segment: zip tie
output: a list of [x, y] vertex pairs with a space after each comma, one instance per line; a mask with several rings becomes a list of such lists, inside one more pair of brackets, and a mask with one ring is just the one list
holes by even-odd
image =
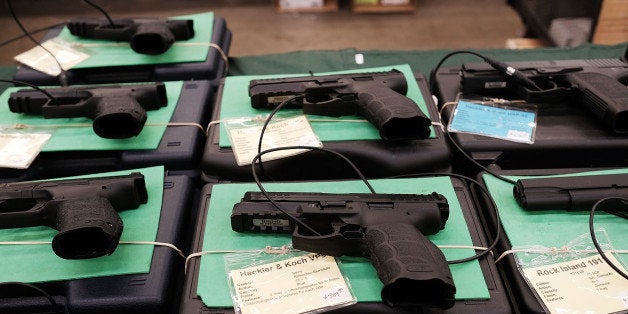
[[48, 244], [52, 244], [52, 242], [48, 241], [6, 241], [4, 242], [0, 242], [0, 245], [35, 245]]
[[344, 119], [318, 119], [320, 118], [314, 119], [309, 119], [308, 117], [308, 121], [313, 122], [349, 122], [353, 123], [354, 122], [363, 123], [370, 122], [366, 120]]
[[[225, 64], [225, 69], [223, 77], [227, 76], [229, 68], [228, 56], [220, 46], [214, 43], [182, 42], [175, 42], [172, 46], [181, 46], [185, 47], [196, 46], [208, 46], [217, 50]], [[128, 43], [123, 42], [113, 43], [91, 43], [93, 44], [85, 43], [80, 43], [74, 42], [69, 45], [72, 48], [79, 48], [102, 47], [119, 47], [128, 46]]]
[[291, 249], [287, 247], [289, 246], [284, 245], [278, 248], [274, 248], [270, 246], [266, 246], [263, 251], [264, 253], [271, 254], [285, 254], [291, 251]]
[[39, 125], [19, 124], [11, 125], [6, 126], [9, 128], [12, 127], [15, 129], [39, 128], [56, 128], [67, 127], [71, 128], [78, 127], [91, 127], [92, 125], [93, 124], [82, 123], [79, 123], [75, 124], [59, 124]]
[[[170, 248], [177, 252], [179, 256], [185, 259], [186, 257], [184, 253], [178, 248], [174, 245], [170, 243], [159, 242], [145, 241], [120, 241], [119, 244], [124, 244], [128, 245], [131, 244], [142, 245], [146, 245], [161, 246]], [[0, 243], [0, 245], [41, 245], [45, 244], [48, 245], [53, 243], [50, 241], [5, 241]]]
[[267, 245], [264, 249], [248, 250], [236, 250], [214, 251], [203, 251], [191, 254], [186, 258], [184, 270], [184, 274], [187, 274], [187, 271], [189, 262], [192, 258], [199, 257], [204, 255], [213, 254], [217, 254], [240, 253], [259, 253], [263, 252], [269, 254], [285, 254], [289, 252], [293, 252], [298, 250], [291, 249], [289, 246], [284, 245], [278, 248]]
[[170, 243], [161, 242], [145, 241], [122, 241], [118, 243], [121, 244], [130, 244], [145, 245], [149, 245], [167, 247], [172, 249], [180, 255], [183, 259], [187, 259], [185, 255], [179, 248], [174, 245]]
[[[553, 255], [551, 254], [568, 253], [600, 253], [596, 250], [574, 250], [563, 247], [561, 248], [552, 247], [554, 248], [542, 249], [513, 249], [505, 251], [494, 261], [497, 263], [508, 255], [521, 252], [543, 254], [548, 254]], [[606, 250], [605, 252], [613, 253], [626, 254], [628, 253], [628, 250]]]
[[[60, 124], [38, 125], [19, 124], [11, 125], [7, 125], [8, 128], [20, 129], [35, 128], [63, 128], [67, 127], [71, 128], [86, 127], [92, 127], [92, 124], [85, 123], [83, 124]], [[191, 126], [198, 127], [204, 133], [206, 133], [204, 127], [198, 123], [190, 122], [170, 122], [166, 123], [147, 123], [143, 126]]]
[[[443, 248], [450, 249], [468, 249], [481, 250], [485, 250], [489, 249], [487, 247], [475, 246], [470, 246], [452, 245], [437, 245], [437, 247], [443, 249]], [[492, 250], [491, 253], [492, 255]]]
[[210, 121], [207, 126], [206, 130], [204, 130], [205, 133], [208, 138], [209, 136], [209, 132], [211, 128], [212, 127], [216, 125], [225, 121], [227, 120], [213, 120], [215, 121]]
[[202, 125], [198, 123], [190, 122], [169, 122], [167, 123], [146, 123], [145, 126], [191, 126], [198, 127], [202, 132], [206, 134], [205, 130]]
[[457, 103], [455, 102], [445, 102], [439, 111], [439, 115], [442, 115], [442, 113], [446, 107], [451, 106], [449, 105], [454, 105]]
[[[184, 273], [187, 274], [189, 262], [192, 258], [199, 257], [204, 255], [213, 254], [241, 253], [248, 253], [263, 252], [269, 254], [285, 254], [289, 252], [299, 251], [289, 247], [285, 245], [278, 248], [274, 248], [270, 246], [266, 246], [263, 250], [236, 250], [214, 251], [203, 251], [191, 254], [187, 257], [185, 262]], [[442, 248], [463, 249], [486, 250], [486, 247], [472, 246], [441, 245], [436, 247]], [[491, 255], [493, 254], [491, 251]]]
[[261, 252], [261, 250], [225, 250], [223, 251], [203, 251], [195, 253], [188, 255], [185, 261], [184, 270], [184, 274], [187, 274], [187, 271], [189, 262], [192, 258], [199, 257], [204, 255], [213, 254], [218, 254], [237, 253], [241, 253], [239, 252], [248, 253]]
[[439, 122], [432, 122], [431, 124], [434, 126], [439, 126], [442, 131], [445, 132], [445, 128], [443, 123]]
[[209, 43], [209, 46], [215, 48], [220, 54], [225, 64], [225, 70], [223, 76], [224, 77], [226, 77], [228, 75], [229, 69], [229, 64], [228, 57], [221, 47], [218, 45], [214, 43]]

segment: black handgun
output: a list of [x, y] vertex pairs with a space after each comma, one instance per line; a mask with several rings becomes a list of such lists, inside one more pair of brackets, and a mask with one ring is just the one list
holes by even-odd
[[45, 118], [59, 118], [86, 117], [92, 119], [94, 132], [101, 137], [116, 139], [127, 138], [138, 135], [142, 130], [147, 118], [146, 110], [156, 110], [167, 105], [166, 87], [163, 83], [132, 85], [113, 85], [101, 86], [44, 88], [55, 99], [52, 99], [40, 91], [32, 89], [24, 89], [11, 93], [8, 101], [10, 112], [37, 115], [41, 115]]
[[359, 194], [293, 193], [274, 192], [268, 194], [282, 209], [312, 229], [308, 230], [279, 210], [260, 192], [246, 192], [241, 201], [234, 206], [231, 218], [232, 230], [239, 232], [276, 233], [292, 233], [292, 244], [295, 249], [335, 256], [362, 256], [370, 258], [384, 286], [381, 293], [382, 299], [388, 306], [424, 306], [450, 308], [454, 303], [455, 288], [450, 270], [442, 252], [423, 235], [435, 234], [444, 227], [449, 215], [449, 207], [446, 198], [439, 194]]
[[132, 49], [137, 53], [153, 55], [161, 54], [167, 51], [176, 40], [186, 40], [194, 37], [193, 20], [160, 19], [154, 18], [128, 19], [112, 19], [113, 25], [108, 19], [85, 18], [73, 18], [66, 25], [72, 35], [85, 38], [129, 42]]
[[415, 102], [406, 96], [407, 86], [404, 74], [396, 70], [386, 72], [359, 73], [321, 76], [311, 76], [288, 78], [252, 80], [249, 85], [249, 94], [253, 108], [260, 109], [273, 109], [286, 100], [297, 95], [305, 95], [301, 98], [296, 98], [285, 105], [289, 108], [302, 108], [305, 114], [331, 116], [335, 117], [359, 114], [363, 116], [377, 128], [382, 139], [389, 140], [426, 139], [430, 134], [431, 120], [423, 113]]
[[[591, 210], [593, 205], [600, 200], [609, 197], [628, 198], [628, 174], [608, 174], [606, 175], [593, 175], [537, 178], [523, 179], [518, 180], [513, 188], [513, 195], [520, 206], [527, 210], [566, 210], [570, 211]], [[627, 202], [620, 199], [613, 199], [600, 204], [600, 209], [622, 216], [621, 211], [626, 217]]]
[[80, 179], [57, 180], [0, 184], [0, 229], [28, 227], [43, 225], [59, 230], [52, 240], [52, 249], [59, 257], [67, 259], [84, 259], [110, 255], [117, 247], [123, 228], [123, 222], [116, 211], [134, 209], [147, 202], [148, 198], [144, 177], [141, 173], [134, 172], [127, 175]]
[[592, 114], [617, 133], [628, 133], [628, 68], [628, 64], [618, 59], [585, 59], [581, 60], [566, 60], [511, 62], [507, 64], [535, 83], [541, 90], [534, 90], [501, 73], [487, 63], [469, 63], [463, 65], [461, 73], [462, 92], [466, 94], [477, 94], [485, 96], [492, 96], [517, 95], [528, 102], [537, 103], [552, 103], [570, 100], [576, 103], [580, 103]]

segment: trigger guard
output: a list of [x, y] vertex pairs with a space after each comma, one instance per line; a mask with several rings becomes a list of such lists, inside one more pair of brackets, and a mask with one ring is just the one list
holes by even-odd
[[344, 255], [351, 256], [367, 256], [365, 246], [366, 245], [364, 236], [360, 237], [346, 237], [346, 232], [356, 232], [363, 229], [357, 225], [338, 225], [332, 224], [331, 228], [328, 233], [317, 235], [312, 235], [309, 231], [301, 230], [301, 226], [296, 225], [293, 231], [292, 238], [292, 244], [295, 249], [311, 252], [319, 253], [332, 256], [340, 256]]
[[355, 110], [354, 106], [344, 102], [342, 98], [338, 97], [335, 97], [325, 101], [315, 102], [308, 101], [307, 96], [303, 101], [302, 107], [303, 109], [303, 113], [306, 114], [328, 116], [337, 117], [355, 114], [356, 110]]
[[523, 86], [517, 86], [517, 93], [521, 98], [527, 102], [534, 103], [557, 103], [568, 100], [572, 92], [572, 87], [560, 87], [556, 84], [552, 82], [552, 86], [551, 88], [538, 91], [531, 90]]

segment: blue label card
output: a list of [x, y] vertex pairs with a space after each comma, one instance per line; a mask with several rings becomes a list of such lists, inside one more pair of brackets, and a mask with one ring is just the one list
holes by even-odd
[[534, 141], [534, 135], [536, 128], [536, 112], [529, 110], [510, 107], [503, 104], [494, 104], [478, 103], [462, 100], [460, 100], [457, 105], [448, 127], [449, 132], [456, 132], [477, 134], [512, 141], [532, 144]]

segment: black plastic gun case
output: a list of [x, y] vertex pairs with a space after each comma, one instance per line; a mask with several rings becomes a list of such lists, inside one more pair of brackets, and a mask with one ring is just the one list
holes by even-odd
[[[70, 262], [77, 271], [99, 272], [99, 268], [88, 263], [98, 263], [97, 259], [108, 259], [111, 268], [116, 272], [124, 267], [128, 258], [135, 259], [134, 254], [137, 250], [148, 251], [150, 264], [147, 272], [100, 276], [92, 275], [76, 279], [45, 281], [32, 283], [53, 297], [57, 304], [59, 313], [175, 313], [178, 306], [184, 263], [184, 258], [171, 248], [163, 246], [154, 246], [154, 251], [151, 244], [128, 244], [120, 243], [112, 255], [77, 262], [86, 264], [76, 264], [77, 260], [66, 260], [56, 257], [55, 261], [40, 266], [42, 272], [55, 272], [55, 266]], [[153, 167], [158, 177], [146, 175], [149, 201], [157, 196], [149, 194], [152, 188], [163, 189], [163, 196], [158, 209], [145, 209], [151, 213], [156, 213], [156, 217], [145, 217], [140, 219], [150, 219], [141, 224], [125, 222], [121, 240], [127, 239], [126, 232], [135, 233], [137, 229], [156, 228], [156, 238], [143, 240], [173, 244], [187, 254], [191, 234], [186, 226], [190, 223], [191, 216], [195, 216], [198, 196], [198, 190], [189, 177], [180, 175], [169, 175], [163, 171], [163, 167]], [[50, 302], [41, 294], [31, 289], [14, 285], [4, 286], [0, 287], [0, 313], [52, 313]], [[119, 212], [124, 224], [126, 211], [145, 210], [142, 207]], [[50, 244], [38, 245], [38, 249], [52, 252]], [[30, 232], [22, 232], [21, 241], [28, 241]], [[135, 171], [146, 174], [143, 168], [120, 172], [125, 174]], [[31, 269], [31, 276], [41, 276], [39, 271]], [[13, 273], [19, 276], [19, 270]], [[30, 265], [38, 263], [31, 261]], [[97, 174], [104, 176], [108, 173]]]
[[[25, 180], [76, 175], [87, 173], [118, 170], [157, 165], [164, 165], [168, 171], [196, 171], [206, 139], [205, 130], [212, 104], [214, 89], [209, 81], [197, 80], [199, 81], [169, 82], [164, 82], [168, 91], [170, 86], [180, 86], [180, 92], [177, 97], [178, 89], [168, 94], [169, 99], [177, 99], [158, 110], [166, 109], [173, 110], [171, 117], [166, 122], [174, 124], [179, 123], [185, 124], [180, 126], [170, 125], [166, 126], [163, 136], [158, 140], [157, 148], [151, 149], [133, 149], [135, 144], [117, 147], [117, 142], [126, 140], [94, 138], [94, 141], [102, 141], [110, 145], [105, 149], [89, 150], [81, 149], [81, 142], [86, 140], [79, 136], [75, 142], [76, 146], [63, 150], [56, 149], [47, 151], [46, 146], [35, 159], [28, 169], [0, 168], [0, 177], [4, 180]], [[93, 135], [92, 127], [83, 127], [81, 133]], [[147, 122], [142, 131], [159, 126], [150, 126]], [[6, 119], [13, 115], [19, 115], [8, 111]], [[146, 114], [150, 117], [155, 111], [148, 110]], [[67, 120], [71, 119], [45, 119], [41, 120]], [[12, 125], [18, 121], [9, 119]], [[8, 94], [15, 89], [10, 89], [3, 96]], [[8, 107], [7, 102], [0, 105]], [[26, 86], [19, 89], [28, 89]], [[141, 132], [138, 136], [143, 136]]]
[[[522, 313], [547, 313], [551, 311], [540, 301], [536, 291], [544, 291], [532, 289], [529, 283], [520, 270], [517, 254], [526, 254], [526, 250], [535, 249], [549, 251], [563, 248], [573, 250], [588, 248], [594, 249], [589, 232], [590, 209], [576, 211], [564, 209], [530, 210], [524, 209], [513, 192], [513, 184], [502, 181], [484, 171], [478, 174], [478, 181], [488, 188], [492, 199], [497, 203], [500, 216], [498, 221], [493, 210], [480, 210], [479, 216], [486, 229], [493, 230], [500, 224], [501, 230], [496, 251], [498, 255], [513, 249], [516, 251], [505, 255], [496, 263], [503, 275], [505, 286], [515, 307]], [[589, 182], [584, 176], [608, 174], [626, 174], [626, 168], [615, 169], [611, 168], [597, 169], [593, 168], [563, 169], [537, 169], [507, 170], [491, 169], [498, 175], [505, 176], [511, 180], [564, 177], [570, 179], [578, 185]], [[606, 244], [608, 240], [614, 249], [625, 250], [628, 244], [625, 235], [625, 219], [598, 209], [595, 215], [594, 226], [599, 244]], [[535, 202], [547, 200], [551, 202], [564, 199], [567, 190], [561, 192], [548, 185], [553, 193], [536, 194], [542, 197]], [[471, 191], [475, 196], [478, 208], [488, 208], [489, 200], [475, 188]], [[578, 195], [595, 196], [595, 189], [583, 189], [579, 191], [568, 191], [575, 199], [582, 199]], [[544, 289], [549, 301], [553, 292], [558, 299], [564, 291], [549, 285]], [[589, 294], [603, 293], [603, 289], [597, 292], [588, 290], [582, 295], [586, 301]], [[625, 266], [626, 258], [618, 253], [617, 260]], [[528, 205], [533, 203], [532, 195], [526, 195]], [[532, 255], [526, 259], [535, 258], [539, 261], [543, 256]], [[552, 260], [552, 254], [545, 255], [545, 260]], [[587, 257], [585, 253], [580, 253], [579, 257]], [[599, 230], [605, 229], [606, 237]], [[552, 269], [550, 262], [545, 269]], [[556, 259], [554, 263], [558, 264], [562, 259]], [[573, 308], [575, 312], [584, 308]], [[488, 234], [493, 240], [495, 234]], [[575, 281], [570, 285], [579, 286]], [[593, 307], [597, 303], [590, 302]], [[621, 206], [616, 209], [621, 212]], [[623, 265], [616, 265], [621, 269]]]
[[[200, 252], [207, 247], [222, 247], [229, 250], [244, 249], [233, 243], [234, 238], [241, 240], [245, 238], [249, 246], [259, 245], [263, 247], [272, 242], [290, 242], [290, 234], [281, 235], [266, 233], [262, 234], [238, 233], [232, 231], [228, 222], [232, 207], [219, 205], [214, 213], [210, 213], [211, 203], [225, 197], [225, 193], [241, 195], [244, 190], [256, 191], [257, 185], [249, 183], [213, 184], [209, 183], [203, 189], [195, 233], [196, 237], [192, 244], [192, 252]], [[222, 259], [225, 254], [219, 253], [194, 258], [189, 261], [183, 293], [180, 313], [234, 313], [230, 298], [227, 305], [220, 306], [212, 305], [224, 302], [223, 290], [228, 289]], [[454, 306], [447, 310], [422, 308], [425, 312], [460, 313], [478, 312], [487, 313], [511, 313], [512, 309], [500, 275], [490, 254], [479, 260], [479, 267], [476, 279], [483, 280], [483, 284], [471, 279], [467, 282], [460, 282], [460, 290], [479, 290], [486, 283], [489, 298], [460, 300], [457, 299]], [[437, 181], [449, 187], [455, 196], [446, 196], [452, 209], [460, 205], [461, 213], [451, 215], [447, 223], [452, 223], [450, 227], [462, 232], [469, 232], [473, 245], [488, 246], [487, 238], [480, 224], [468, 186], [459, 180], [442, 177]], [[327, 185], [326, 190], [336, 189], [334, 193], [357, 181], [316, 181], [302, 182], [285, 183], [277, 182], [280, 191], [320, 191], [320, 184]], [[338, 313], [411, 313], [397, 308], [390, 308], [379, 300], [362, 301], [358, 295], [358, 303], [331, 312]], [[379, 296], [379, 281], [376, 274], [372, 273], [374, 281], [364, 281], [364, 274], [369, 273], [368, 269], [356, 270], [355, 267], [352, 271], [357, 277], [348, 276], [354, 289], [373, 290]], [[404, 186], [416, 186], [425, 191], [436, 188], [422, 179], [404, 179]], [[204, 301], [199, 295], [198, 289], [201, 282], [206, 286], [214, 287], [215, 291], [209, 294], [220, 300], [209, 299]], [[220, 278], [207, 277], [208, 273], [199, 276], [202, 258], [211, 258], [205, 266], [211, 265], [211, 272]], [[455, 219], [469, 229], [463, 230], [450, 219]], [[349, 257], [346, 262], [353, 264], [361, 260]], [[271, 187], [273, 183], [266, 184], [270, 191], [278, 191], [276, 186]], [[377, 191], [382, 187], [372, 180]], [[218, 233], [222, 234], [218, 237], [209, 235]], [[363, 287], [370, 285], [366, 282], [372, 283], [375, 287]], [[447, 226], [438, 233], [447, 231]], [[216, 188], [221, 185], [222, 193]], [[363, 263], [370, 263], [366, 258]], [[202, 243], [208, 240], [213, 243]], [[389, 181], [385, 184], [392, 185]]]
[[[432, 126], [432, 138], [394, 142], [390, 142], [379, 139], [371, 140], [351, 140], [323, 141], [323, 148], [332, 150], [342, 154], [348, 158], [368, 177], [384, 177], [423, 172], [450, 171], [450, 149], [440, 127]], [[326, 179], [356, 178], [356, 174], [348, 167], [346, 163], [333, 155], [318, 151], [311, 151], [291, 157], [264, 162], [265, 173], [274, 179], [281, 180]], [[209, 134], [201, 164], [203, 178], [208, 182], [214, 182], [222, 180], [239, 181], [252, 181], [250, 166], [238, 166], [232, 148], [221, 144], [221, 128], [218, 124], [209, 129]], [[425, 78], [420, 74], [415, 73], [420, 92], [427, 106], [426, 114], [434, 122], [440, 121], [432, 99], [429, 94]], [[212, 115], [212, 120], [220, 120], [221, 101], [225, 86], [224, 81], [219, 87], [215, 108]]]
[[[228, 65], [219, 51], [214, 47], [210, 47], [206, 59], [202, 62], [162, 63], [116, 66], [103, 66], [71, 69], [66, 71], [67, 79], [69, 84], [90, 84], [155, 81], [198, 80], [216, 81], [213, 86], [217, 86], [217, 81], [226, 75]], [[213, 25], [210, 43], [219, 47], [225, 55], [228, 55], [232, 37], [232, 33], [227, 27], [225, 19], [214, 15]], [[38, 85], [59, 85], [58, 78], [43, 73], [22, 64], [12, 79]], [[54, 28], [45, 35], [41, 42], [54, 38], [59, 35], [65, 26], [59, 26]]]
[[[557, 103], [525, 103], [537, 110], [536, 132], [533, 144], [521, 143], [468, 133], [451, 133], [452, 137], [461, 148], [477, 161], [485, 165], [495, 164], [504, 169], [567, 168], [590, 167], [608, 167], [628, 165], [628, 135], [615, 133], [599, 121], [581, 105], [568, 100]], [[513, 93], [502, 95], [458, 95], [462, 92], [461, 79], [461, 67], [445, 67], [437, 71], [434, 84], [435, 92], [438, 96], [443, 120], [450, 121], [455, 106], [452, 104], [459, 98], [478, 96], [499, 97], [510, 100], [519, 100], [519, 96]], [[624, 73], [628, 67], [618, 59], [573, 60], [580, 65], [586, 64], [603, 68], [624, 68]], [[488, 64], [482, 63], [468, 63], [463, 66], [471, 71], [487, 68]], [[465, 164], [466, 160], [454, 152], [456, 164]], [[523, 61], [508, 63], [514, 66], [534, 63]], [[444, 103], [452, 103], [443, 108]]]

